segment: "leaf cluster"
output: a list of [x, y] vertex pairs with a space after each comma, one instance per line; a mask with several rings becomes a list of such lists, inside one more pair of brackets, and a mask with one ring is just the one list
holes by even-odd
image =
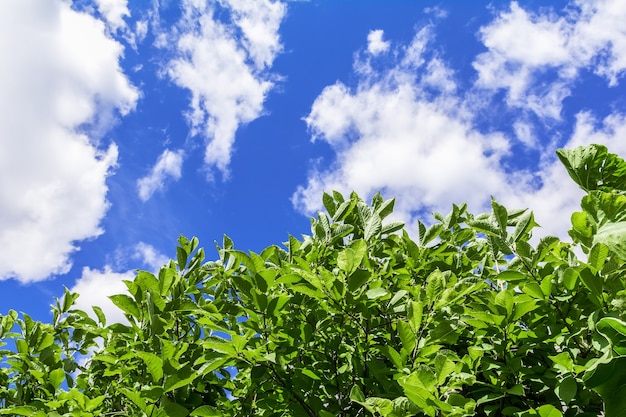
[[[493, 199], [490, 213], [471, 215], [464, 204], [454, 206], [446, 216], [435, 212], [433, 224], [417, 223], [418, 235], [410, 236], [401, 222], [389, 221], [395, 202], [376, 194], [368, 204], [354, 193], [346, 197], [337, 192], [323, 195], [325, 210], [311, 220], [311, 234], [269, 247], [259, 253], [239, 251], [227, 235], [217, 247], [218, 259], [207, 262], [197, 240], [180, 237], [175, 259], [154, 274], [140, 270], [132, 281], [125, 281], [128, 292], [110, 298], [124, 313], [128, 323], [107, 324], [103, 312], [94, 306], [95, 321], [86, 312], [72, 308], [77, 295], [68, 291], [53, 307], [53, 324], [40, 323], [13, 311], [1, 317], [0, 414], [32, 416], [307, 416], [311, 417], [350, 416], [545, 416], [618, 416], [626, 407], [626, 267], [626, 199], [624, 183], [626, 163], [597, 145], [558, 153], [573, 179], [588, 192], [581, 203], [582, 211], [572, 215], [571, 244], [549, 236], [532, 245], [532, 230], [538, 226], [529, 210], [509, 210]], [[587, 259], [577, 258], [574, 245], [580, 245]]]

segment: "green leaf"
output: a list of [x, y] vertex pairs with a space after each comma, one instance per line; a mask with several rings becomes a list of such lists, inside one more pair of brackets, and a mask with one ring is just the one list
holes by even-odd
[[606, 244], [599, 243], [594, 244], [589, 253], [588, 259], [587, 263], [595, 269], [595, 271], [600, 271], [603, 267], [606, 260], [609, 254], [609, 248]]
[[579, 276], [584, 285], [590, 290], [589, 298], [599, 307], [603, 307], [603, 298], [602, 294], [603, 288], [603, 282], [601, 277], [591, 272], [590, 268], [585, 268], [580, 271]]
[[177, 254], [177, 263], [178, 267], [181, 271], [185, 268], [187, 264], [187, 260], [189, 255], [184, 248], [180, 246], [176, 248]]
[[408, 315], [409, 323], [411, 327], [414, 332], [419, 332], [422, 321], [423, 309], [423, 303], [420, 301], [411, 301], [408, 305]]
[[385, 218], [393, 212], [394, 207], [395, 203], [395, 199], [390, 199], [385, 201], [381, 204], [381, 205], [376, 211], [376, 212], [382, 220], [383, 219]]
[[141, 315], [139, 308], [134, 300], [128, 296], [123, 294], [114, 295], [109, 297], [112, 302], [125, 313], [137, 319], [139, 319]]
[[367, 291], [366, 295], [368, 299], [374, 299], [383, 297], [389, 294], [389, 293], [385, 288], [379, 287], [378, 288], [374, 288]]
[[58, 390], [61, 384], [65, 378], [65, 372], [62, 368], [58, 368], [53, 370], [49, 373], [49, 377], [51, 385], [53, 386], [55, 390]]
[[626, 357], [619, 357], [617, 358], [606, 358], [596, 361], [585, 373], [583, 379], [586, 386], [599, 394], [604, 402], [604, 415], [607, 417], [622, 417], [626, 415]]
[[30, 416], [35, 416], [38, 412], [36, 408], [28, 406], [15, 406], [10, 408], [2, 409], [0, 410], [0, 414], [4, 415], [9, 414], [13, 415]]
[[321, 378], [314, 372], [308, 369], [302, 369], [301, 372], [304, 375], [314, 380], [321, 380]]
[[352, 274], [360, 265], [366, 253], [367, 249], [366, 242], [360, 239], [353, 242], [351, 246], [339, 252], [337, 260], [337, 266], [344, 271], [348, 275]]
[[522, 281], [527, 279], [526, 275], [518, 271], [509, 270], [505, 270], [497, 275], [495, 279], [510, 282], [515, 282]]
[[155, 383], [159, 383], [163, 375], [163, 361], [159, 357], [154, 354], [148, 352], [138, 351], [137, 350], [136, 355], [143, 360]]
[[497, 235], [505, 235], [508, 222], [508, 213], [505, 207], [499, 204], [492, 196], [491, 200], [492, 208], [493, 213], [496, 221], [500, 229], [500, 233]]
[[626, 356], [626, 322], [613, 317], [604, 317], [597, 322], [596, 326], [596, 330], [609, 341], [616, 355]]
[[100, 307], [96, 306], [92, 306], [92, 309], [96, 315], [98, 319], [98, 321], [102, 326], [106, 326], [106, 317], [103, 311]]
[[147, 406], [144, 400], [138, 391], [134, 389], [130, 389], [125, 387], [122, 387], [118, 390], [136, 405], [143, 411], [146, 411]]
[[218, 410], [214, 407], [206, 405], [203, 405], [193, 410], [189, 415], [195, 417], [222, 417], [223, 413]]
[[576, 286], [577, 281], [579, 276], [578, 272], [574, 269], [569, 267], [563, 271], [562, 280], [563, 284], [567, 290], [572, 291]]
[[600, 227], [594, 237], [593, 240], [594, 245], [603, 244], [607, 246], [609, 250], [618, 256], [623, 260], [626, 260], [626, 221], [614, 223], [608, 223]]
[[381, 234], [389, 234], [397, 231], [402, 229], [404, 227], [405, 223], [401, 221], [394, 221], [384, 225], [381, 231]]
[[331, 217], [335, 215], [336, 209], [336, 205], [334, 200], [333, 197], [328, 194], [328, 193], [324, 192], [322, 197], [322, 201], [325, 208], [328, 213]]
[[557, 155], [567, 170], [571, 178], [584, 190], [588, 192], [597, 189], [608, 188], [620, 190], [626, 190], [626, 162], [614, 154], [610, 154], [605, 146], [596, 144], [578, 147], [571, 150], [566, 150], [560, 149], [556, 151]]
[[369, 271], [361, 269], [356, 269], [348, 278], [348, 287], [349, 291], [354, 292], [362, 287], [371, 277], [371, 275]]
[[166, 398], [168, 397], [162, 397], [162, 409], [167, 417], [185, 417], [189, 415], [189, 411], [183, 406], [171, 401]]
[[442, 292], [445, 285], [445, 278], [440, 270], [435, 270], [427, 277], [426, 282], [426, 295], [428, 299], [432, 304], [435, 300]]
[[433, 240], [440, 235], [441, 232], [443, 227], [442, 224], [435, 224], [426, 229], [426, 230], [423, 235], [421, 233], [420, 236], [420, 243], [423, 247], [424, 246]]
[[358, 385], [355, 384], [352, 388], [350, 392], [350, 399], [355, 402], [360, 403], [366, 402], [365, 401], [365, 397], [361, 389]]
[[534, 220], [534, 214], [530, 211], [526, 211], [523, 216], [518, 219], [514, 230], [511, 235], [511, 239], [514, 243], [519, 241], [529, 234], [532, 229], [537, 225]]
[[364, 238], [367, 243], [375, 237], [377, 238], [380, 236], [382, 229], [382, 222], [380, 217], [377, 213], [372, 213], [368, 219], [364, 227]]
[[544, 300], [545, 296], [540, 285], [533, 281], [529, 282], [527, 282], [522, 285], [521, 289], [524, 293], [529, 295], [534, 298]]
[[537, 408], [538, 415], [541, 417], [562, 417], [562, 413], [556, 408], [552, 405], [548, 404], [541, 406]]
[[396, 325], [400, 339], [401, 340], [403, 349], [409, 354], [415, 349], [416, 343], [416, 336], [408, 322], [402, 321], [398, 321]]
[[556, 368], [566, 372], [571, 372], [573, 369], [574, 363], [571, 356], [568, 352], [563, 352], [556, 355], [549, 356], [553, 363]]
[[575, 379], [571, 375], [567, 375], [564, 379], [560, 381], [555, 389], [555, 392], [559, 398], [566, 404], [570, 403], [576, 396], [577, 392], [577, 384]]

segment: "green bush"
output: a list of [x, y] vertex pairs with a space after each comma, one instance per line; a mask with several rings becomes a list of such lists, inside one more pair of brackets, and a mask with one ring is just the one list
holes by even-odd
[[218, 248], [219, 260], [207, 262], [197, 240], [180, 237], [175, 259], [155, 274], [140, 270], [133, 281], [127, 281], [128, 293], [110, 297], [128, 318], [128, 323], [107, 325], [102, 311], [94, 306], [97, 321], [72, 306], [77, 296], [67, 291], [53, 308], [53, 323], [41, 323], [12, 311], [1, 318], [0, 345], [4, 346], [0, 376], [0, 414], [32, 416], [388, 416], [569, 416], [626, 415], [626, 275], [626, 163], [599, 145], [557, 152], [572, 178], [586, 191], [581, 211], [573, 214], [570, 235], [586, 256], [578, 260], [572, 244], [547, 236], [534, 245], [529, 242], [536, 221], [528, 210], [508, 210], [493, 200], [491, 213], [472, 215], [456, 204], [448, 215], [435, 214], [436, 222], [429, 227], [418, 221], [418, 236], [410, 237], [400, 222], [385, 222], [395, 203], [376, 194], [369, 205], [354, 193], [347, 198], [335, 192], [323, 196], [326, 212], [311, 220], [311, 235], [298, 239], [292, 236], [281, 246], [271, 246], [259, 253], [237, 251], [228, 236]]

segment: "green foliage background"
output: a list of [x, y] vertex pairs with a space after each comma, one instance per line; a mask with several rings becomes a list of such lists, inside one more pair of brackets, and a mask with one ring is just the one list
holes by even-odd
[[[626, 266], [626, 163], [601, 145], [557, 152], [573, 180], [587, 192], [581, 203], [582, 211], [572, 214], [572, 244], [547, 236], [534, 245], [529, 242], [536, 224], [530, 210], [509, 210], [493, 199], [491, 213], [470, 215], [465, 205], [455, 205], [447, 215], [435, 214], [436, 222], [428, 227], [419, 221], [417, 240], [413, 240], [400, 222], [386, 221], [395, 203], [376, 195], [368, 205], [358, 195], [324, 194], [325, 212], [311, 220], [311, 236], [291, 237], [281, 246], [270, 246], [258, 254], [237, 250], [227, 236], [218, 247], [219, 260], [207, 262], [197, 239], [180, 238], [175, 257], [156, 274], [140, 270], [133, 281], [127, 281], [128, 292], [110, 298], [127, 316], [128, 324], [107, 324], [103, 312], [94, 306], [97, 321], [72, 306], [78, 295], [68, 292], [53, 307], [53, 323], [42, 323], [12, 311], [1, 317], [0, 414], [31, 416], [369, 416], [572, 416], [626, 416]], [[574, 255], [575, 244], [583, 248], [584, 260]]]

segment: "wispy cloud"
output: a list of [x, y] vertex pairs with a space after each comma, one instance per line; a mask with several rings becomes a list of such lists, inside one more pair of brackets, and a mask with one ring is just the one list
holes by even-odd
[[183, 153], [181, 150], [173, 151], [166, 149], [160, 156], [148, 175], [142, 178], [137, 181], [137, 186], [140, 199], [145, 202], [157, 191], [164, 189], [166, 183], [169, 179], [178, 180], [181, 176], [181, 169], [183, 161]]
[[507, 102], [509, 106], [526, 109], [543, 118], [560, 119], [563, 100], [570, 95], [580, 70], [587, 69], [605, 78], [613, 87], [626, 69], [626, 33], [623, 29], [626, 18], [626, 3], [620, 0], [576, 1], [569, 6], [570, 12], [558, 14], [554, 11], [530, 12], [521, 7], [517, 2], [512, 2], [508, 11], [499, 12], [493, 22], [481, 28], [480, 36], [488, 51], [477, 56], [474, 65], [478, 73], [478, 86], [493, 90], [505, 89], [507, 93]]
[[112, 127], [116, 111], [123, 115], [134, 108], [140, 92], [128, 81], [119, 64], [123, 51], [122, 45], [107, 36], [104, 23], [87, 14], [73, 10], [69, 3], [58, 0], [40, 1], [0, 2], [0, 52], [3, 62], [0, 74], [0, 197], [0, 279], [15, 278], [25, 282], [45, 279], [51, 274], [67, 272], [71, 265], [71, 255], [80, 241], [98, 236], [102, 231], [99, 225], [108, 208], [106, 179], [117, 163], [118, 150], [115, 144], [101, 148], [98, 137], [85, 135], [86, 127], [96, 136]]
[[128, 7], [127, 0], [95, 0], [100, 13], [104, 18], [110, 28], [114, 31], [126, 27], [126, 24], [123, 18], [131, 16]]
[[[175, 45], [174, 58], [167, 64], [167, 74], [175, 84], [190, 91], [191, 95], [190, 108], [186, 115], [190, 125], [192, 135], [204, 138], [206, 144], [204, 160], [208, 168], [216, 168], [227, 177], [236, 132], [240, 125], [250, 122], [262, 115], [265, 97], [274, 85], [276, 76], [268, 72], [275, 57], [283, 49], [277, 31], [286, 11], [286, 6], [278, 1], [262, 0], [253, 2], [244, 0], [228, 0], [217, 3], [212, 1], [183, 1], [183, 17], [173, 32], [165, 37], [170, 36], [170, 42]], [[215, 15], [218, 6], [230, 13], [231, 23], [220, 21]], [[169, 42], [161, 42], [162, 47]]]

